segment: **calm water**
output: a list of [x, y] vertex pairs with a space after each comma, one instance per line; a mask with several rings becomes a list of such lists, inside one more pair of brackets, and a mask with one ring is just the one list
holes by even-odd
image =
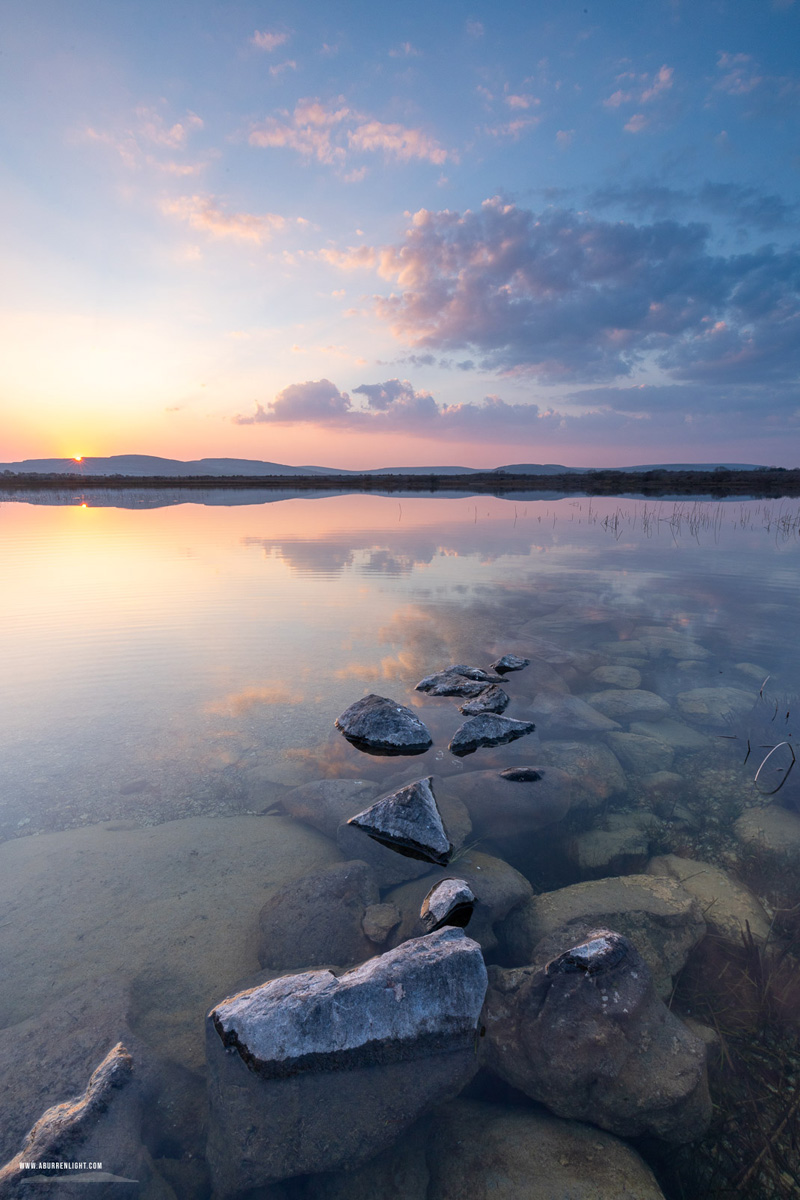
[[[510, 717], [524, 715], [554, 668], [580, 697], [601, 688], [553, 661], [552, 645], [569, 652], [591, 650], [616, 663], [634, 661], [644, 688], [665, 698], [681, 720], [676, 697], [691, 688], [726, 686], [758, 696], [761, 685], [781, 699], [800, 690], [800, 644], [797, 638], [798, 502], [734, 502], [330, 496], [226, 507], [191, 503], [146, 509], [0, 502], [3, 584], [0, 593], [0, 841], [4, 867], [0, 877], [0, 1028], [25, 1020], [91, 980], [132, 986], [131, 1026], [157, 1052], [202, 1071], [201, 1021], [205, 1008], [259, 968], [252, 933], [267, 888], [339, 856], [332, 841], [272, 811], [289, 787], [324, 777], [360, 778], [387, 784], [408, 773], [446, 776], [534, 761], [548, 730], [509, 745], [456, 760], [445, 747], [460, 719], [452, 700], [431, 701], [412, 689], [422, 675], [458, 661], [484, 666], [503, 651], [541, 655], [540, 667], [509, 677]], [[413, 760], [369, 757], [352, 747], [332, 728], [336, 715], [369, 690], [418, 706], [434, 737], [434, 748]], [[694, 784], [700, 766], [739, 767], [740, 759], [717, 729], [695, 726], [708, 736], [706, 751], [677, 751], [671, 769]], [[656, 626], [682, 635], [685, 654], [640, 648]], [[641, 802], [641, 780], [628, 771], [630, 802]]]

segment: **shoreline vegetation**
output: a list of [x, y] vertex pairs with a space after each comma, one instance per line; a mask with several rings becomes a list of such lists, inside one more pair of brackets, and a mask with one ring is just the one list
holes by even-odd
[[0, 473], [0, 492], [55, 491], [86, 492], [99, 489], [162, 489], [177, 490], [216, 489], [294, 489], [311, 491], [372, 492], [417, 491], [423, 493], [454, 491], [496, 495], [524, 491], [548, 491], [595, 496], [629, 494], [652, 496], [676, 495], [745, 496], [756, 498], [775, 498], [800, 495], [800, 469], [772, 468], [761, 470], [736, 470], [717, 468], [711, 471], [679, 471], [660, 469], [646, 471], [604, 470], [580, 473], [538, 475], [503, 471], [460, 475], [419, 474], [375, 475], [338, 475], [210, 476], [206, 475], [168, 476], [101, 475], [81, 477], [71, 473]]

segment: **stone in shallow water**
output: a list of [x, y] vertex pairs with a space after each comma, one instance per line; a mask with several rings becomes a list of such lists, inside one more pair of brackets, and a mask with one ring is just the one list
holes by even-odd
[[575, 944], [567, 941], [560, 953], [544, 966], [508, 970], [492, 968], [484, 1018], [487, 1030], [485, 1056], [488, 1068], [560, 1116], [589, 1121], [621, 1136], [653, 1135], [677, 1143], [692, 1141], [703, 1134], [712, 1114], [707, 1082], [705, 1046], [668, 1010], [657, 995], [646, 963], [628, 938], [606, 928], [597, 928]]
[[432, 738], [426, 726], [409, 708], [398, 704], [393, 700], [373, 694], [369, 694], [353, 704], [335, 720], [335, 725], [353, 745], [367, 752], [383, 754], [411, 754], [422, 753], [432, 745]]
[[459, 706], [459, 711], [468, 716], [479, 715], [486, 713], [502, 713], [509, 704], [509, 696], [503, 689], [497, 686], [488, 686], [476, 697]]
[[480, 747], [492, 747], [510, 742], [534, 731], [535, 727], [534, 722], [526, 722], [492, 714], [484, 714], [470, 718], [457, 729], [448, 747], [451, 752], [459, 757], [472, 753]]
[[576, 696], [557, 692], [541, 691], [535, 697], [529, 709], [530, 715], [536, 718], [541, 731], [553, 737], [574, 735], [579, 732], [605, 732], [620, 729], [619, 724]]
[[450, 696], [477, 697], [488, 684], [502, 682], [502, 676], [495, 672], [473, 667], [463, 664], [457, 664], [423, 678], [416, 686], [415, 690], [423, 691], [433, 696]]
[[550, 766], [518, 766], [498, 772], [493, 770], [469, 772], [446, 781], [467, 807], [475, 830], [479, 835], [502, 839], [535, 832], [562, 819], [570, 809], [572, 781], [565, 772]]
[[464, 879], [448, 878], [435, 884], [427, 894], [420, 908], [420, 919], [423, 925], [430, 933], [446, 925], [466, 928], [472, 915], [476, 897]]
[[505, 674], [511, 672], [520, 671], [529, 665], [530, 660], [514, 654], [505, 654], [491, 664], [491, 669], [501, 674]]
[[647, 874], [670, 876], [678, 880], [688, 892], [700, 901], [710, 933], [722, 938], [741, 949], [742, 939], [748, 927], [755, 941], [766, 944], [771, 931], [770, 920], [757, 898], [742, 884], [728, 876], [726, 872], [710, 864], [670, 854], [653, 858], [647, 866]]
[[488, 981], [479, 946], [459, 929], [446, 928], [388, 952], [337, 978], [327, 970], [281, 978], [226, 999], [209, 1013], [207, 1024], [210, 1111], [208, 1157], [216, 1194], [223, 1197], [296, 1175], [356, 1167], [389, 1145], [424, 1112], [460, 1090], [477, 1070], [475, 1047], [476, 1028]]
[[732, 687], [721, 687], [697, 688], [678, 694], [677, 699], [678, 707], [684, 716], [716, 730], [723, 730], [736, 720], [746, 716], [755, 708], [757, 698], [751, 693]]
[[591, 672], [590, 677], [595, 682], [612, 688], [633, 689], [639, 689], [641, 682], [641, 674], [637, 669], [620, 664], [602, 666]]
[[644, 734], [629, 732], [613, 732], [608, 735], [609, 744], [626, 769], [638, 775], [647, 775], [659, 771], [669, 770], [672, 765], [674, 754], [673, 748], [659, 739]]
[[627, 787], [626, 776], [617, 758], [608, 747], [597, 742], [547, 741], [540, 744], [537, 757], [539, 761], [560, 769], [572, 778], [572, 808], [595, 808], [613, 795], [624, 792]]
[[665, 716], [669, 711], [669, 704], [655, 693], [639, 689], [610, 689], [588, 697], [588, 703], [613, 720], [657, 720]]
[[447, 835], [435, 799], [432, 776], [412, 783], [382, 798], [367, 809], [351, 818], [347, 824], [361, 830], [373, 839], [405, 856], [441, 865], [448, 863], [454, 848]]
[[378, 794], [380, 789], [374, 782], [348, 779], [325, 779], [311, 782], [293, 789], [281, 799], [281, 806], [287, 814], [319, 830], [330, 837], [335, 837], [338, 826], [356, 813]]

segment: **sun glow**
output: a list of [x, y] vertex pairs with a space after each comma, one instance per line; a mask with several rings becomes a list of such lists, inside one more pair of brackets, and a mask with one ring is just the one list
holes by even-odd
[[73, 460], [78, 463], [82, 462], [84, 456], [80, 455], [76, 455], [78, 456], [73, 456]]

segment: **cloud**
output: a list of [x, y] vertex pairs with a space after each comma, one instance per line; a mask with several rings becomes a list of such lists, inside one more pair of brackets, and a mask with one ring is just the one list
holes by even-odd
[[405, 41], [398, 46], [389, 50], [389, 56], [394, 58], [407, 57], [417, 57], [421, 55], [421, 52], [413, 46], [411, 42]]
[[266, 410], [261, 404], [256, 404], [256, 412], [250, 416], [237, 415], [233, 419], [234, 423], [241, 425], [268, 423], [285, 423], [308, 422], [326, 424], [337, 422], [350, 411], [350, 396], [339, 391], [333, 383], [326, 379], [290, 385], [282, 390]]
[[644, 114], [638, 113], [632, 116], [624, 126], [624, 131], [632, 133], [638, 133], [648, 126], [649, 122], [648, 118]]
[[511, 121], [494, 126], [484, 127], [484, 133], [495, 138], [510, 138], [516, 141], [527, 131], [536, 127], [542, 121], [540, 116], [527, 116], [515, 119]]
[[129, 127], [117, 132], [111, 132], [88, 127], [82, 133], [87, 140], [108, 146], [119, 155], [125, 167], [130, 170], [138, 170], [148, 167], [173, 175], [197, 174], [206, 163], [185, 163], [177, 161], [172, 157], [165, 159], [160, 155], [165, 151], [180, 151], [185, 150], [192, 134], [204, 128], [204, 121], [190, 109], [181, 120], [169, 124], [157, 109], [146, 106], [139, 106], [134, 110], [132, 122]]
[[617, 77], [617, 82], [625, 82], [627, 87], [618, 89], [603, 101], [604, 106], [610, 108], [618, 108], [624, 104], [635, 102], [648, 104], [673, 86], [674, 68], [664, 65], [652, 77], [645, 74], [636, 75], [632, 72], [627, 72]]
[[563, 149], [571, 145], [574, 138], [575, 132], [574, 128], [569, 130], [558, 130], [556, 134], [556, 141]]
[[[290, 115], [285, 109], [279, 117], [271, 117], [252, 129], [248, 139], [251, 145], [266, 148], [288, 147], [302, 156], [325, 164], [342, 166], [349, 153], [383, 153], [385, 157], [405, 162], [418, 158], [440, 166], [452, 155], [434, 139], [419, 129], [408, 128], [396, 123], [388, 124], [367, 117], [350, 109], [340, 96], [336, 106], [328, 106], [315, 99], [301, 100]], [[364, 168], [350, 174], [352, 182], [362, 179]]]
[[288, 41], [291, 33], [283, 31], [260, 31], [256, 30], [250, 39], [251, 43], [259, 49], [269, 52], [271, 52]]
[[695, 191], [680, 190], [644, 180], [635, 182], [627, 186], [612, 186], [597, 190], [589, 196], [589, 206], [595, 208], [621, 207], [641, 217], [648, 213], [659, 218], [673, 216], [691, 207], [699, 207], [728, 218], [745, 228], [769, 231], [789, 228], [797, 224], [800, 205], [787, 202], [777, 194], [761, 192], [755, 187], [727, 182], [705, 182]]
[[716, 90], [725, 92], [731, 95], [742, 95], [750, 93], [763, 82], [763, 76], [757, 73], [753, 65], [751, 56], [743, 53], [731, 54], [721, 51], [718, 56], [717, 67], [725, 73], [715, 86]]
[[276, 214], [224, 213], [215, 197], [194, 195], [163, 202], [162, 211], [186, 221], [192, 228], [216, 238], [231, 238], [242, 241], [250, 241], [259, 244], [269, 240], [275, 232], [283, 230], [287, 224], [286, 218]]
[[485, 28], [482, 22], [475, 20], [468, 20], [466, 24], [466, 32], [469, 37], [477, 39], [482, 38], [485, 33]]
[[646, 224], [607, 221], [568, 209], [550, 208], [538, 214], [493, 197], [477, 211], [418, 211], [400, 242], [388, 247], [357, 247], [341, 254], [340, 265], [368, 267], [394, 286], [392, 291], [375, 299], [375, 311], [399, 339], [415, 350], [478, 354], [482, 368], [532, 376], [545, 383], [604, 382], [631, 375], [635, 368], [648, 361], [682, 379], [759, 379], [795, 378], [800, 350], [800, 248], [779, 251], [769, 246], [748, 253], [728, 256], [710, 253], [708, 226], [667, 220]]
[[505, 102], [511, 109], [521, 109], [526, 110], [533, 106], [540, 104], [539, 100], [531, 95], [527, 94], [509, 94], [504, 97]]
[[663, 65], [653, 78], [652, 83], [644, 89], [639, 98], [641, 102], [647, 103], [653, 100], [665, 91], [671, 89], [673, 83], [674, 69]]

